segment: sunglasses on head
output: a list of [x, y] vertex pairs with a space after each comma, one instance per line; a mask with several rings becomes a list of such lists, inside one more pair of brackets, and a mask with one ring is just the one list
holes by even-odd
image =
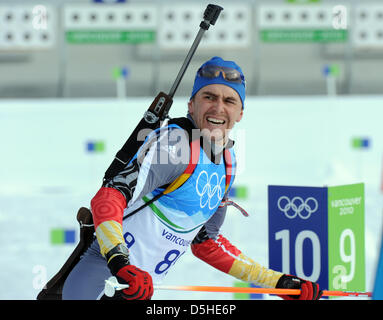
[[220, 66], [210, 65], [206, 65], [198, 70], [197, 75], [198, 73], [198, 76], [210, 79], [217, 78], [221, 73], [223, 78], [227, 81], [237, 83], [241, 83], [245, 84], [244, 76], [237, 70], [233, 68]]

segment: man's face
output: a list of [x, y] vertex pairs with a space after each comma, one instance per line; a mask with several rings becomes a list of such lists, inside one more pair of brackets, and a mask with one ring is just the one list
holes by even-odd
[[237, 92], [230, 87], [222, 84], [212, 84], [204, 87], [196, 93], [193, 99], [188, 104], [188, 109], [190, 114], [203, 135], [217, 144], [223, 144], [227, 142], [228, 135], [234, 124], [242, 119], [243, 113], [241, 100]]

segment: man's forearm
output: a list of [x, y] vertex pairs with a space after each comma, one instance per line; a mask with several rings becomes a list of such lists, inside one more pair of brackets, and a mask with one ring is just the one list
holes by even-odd
[[228, 241], [224, 236], [220, 235], [215, 239], [209, 239], [199, 243], [192, 243], [192, 251], [195, 256], [221, 271], [246, 282], [250, 282], [263, 287], [275, 288], [276, 285], [279, 279], [283, 274], [279, 272], [266, 268], [262, 266], [245, 255]]

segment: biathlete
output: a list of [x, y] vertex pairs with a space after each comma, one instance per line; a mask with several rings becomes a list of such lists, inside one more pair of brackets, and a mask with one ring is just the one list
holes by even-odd
[[[116, 292], [114, 299], [150, 299], [153, 294], [153, 283], [160, 283], [176, 260], [190, 247], [195, 256], [219, 270], [239, 279], [262, 287], [302, 289], [300, 296], [281, 296], [285, 299], [319, 299], [322, 294], [318, 284], [266, 268], [245, 255], [220, 233], [227, 209], [225, 204], [235, 176], [236, 164], [232, 141], [229, 137], [229, 131], [243, 118], [245, 95], [245, 80], [242, 70], [235, 62], [214, 57], [202, 65], [197, 71], [188, 107], [187, 117], [172, 119], [164, 126], [151, 132], [135, 156], [121, 172], [105, 182], [90, 202], [96, 238], [66, 279], [62, 293], [62, 299], [106, 299], [104, 292], [105, 280], [114, 275], [120, 283], [129, 284], [129, 288]], [[132, 216], [128, 214], [142, 208]]]

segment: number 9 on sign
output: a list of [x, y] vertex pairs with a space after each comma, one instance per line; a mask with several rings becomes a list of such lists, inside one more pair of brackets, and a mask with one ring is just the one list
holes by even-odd
[[[341, 261], [350, 266], [347, 268], [343, 265], [335, 265], [332, 270], [333, 274], [335, 274], [333, 281], [333, 287], [336, 289], [347, 289], [347, 283], [352, 281], [354, 277], [355, 273], [355, 262], [356, 252], [355, 239], [354, 232], [350, 229], [344, 229], [340, 236], [339, 243], [339, 252]], [[349, 273], [347, 273], [347, 269], [349, 269]]]

